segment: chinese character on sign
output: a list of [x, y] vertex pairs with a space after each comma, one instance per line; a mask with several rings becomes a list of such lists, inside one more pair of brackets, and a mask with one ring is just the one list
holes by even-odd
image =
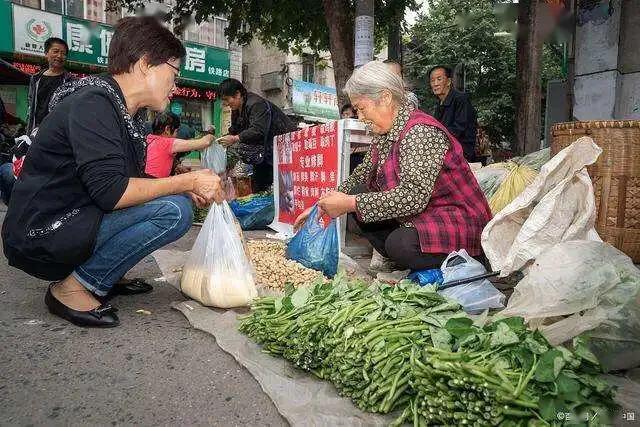
[[215, 72], [216, 75], [218, 76], [222, 76], [222, 69], [218, 67], [216, 67]]
[[316, 166], [316, 157], [315, 155], [311, 155], [310, 158], [310, 167], [315, 168]]
[[104, 57], [108, 57], [110, 43], [113, 35], [113, 32], [105, 29], [102, 29], [100, 33], [101, 51], [101, 56]]
[[194, 71], [200, 73], [205, 73], [205, 60], [206, 50], [192, 47], [186, 47], [185, 70], [190, 71]]
[[228, 78], [229, 78], [230, 74], [229, 75], [229, 70], [225, 69], [224, 71], [223, 69], [223, 77]]
[[326, 182], [326, 175], [325, 171], [320, 171], [320, 180], [322, 183]]
[[82, 53], [93, 54], [93, 48], [89, 40], [89, 34], [87, 29], [82, 25], [68, 22], [67, 25], [67, 39], [70, 45], [69, 47], [71, 51]]
[[330, 176], [329, 180], [331, 183], [335, 183], [336, 182], [336, 178], [335, 174], [336, 175], [334, 171], [332, 171], [330, 172]]
[[625, 419], [627, 421], [635, 421], [635, 412], [628, 412], [623, 414], [623, 419]]
[[324, 162], [323, 154], [317, 154], [317, 156], [316, 163], [317, 167], [322, 167]]

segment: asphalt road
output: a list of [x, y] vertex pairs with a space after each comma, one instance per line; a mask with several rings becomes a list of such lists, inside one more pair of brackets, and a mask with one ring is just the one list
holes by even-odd
[[[225, 425], [278, 426], [287, 424], [250, 374], [217, 346], [212, 336], [191, 328], [181, 313], [170, 308], [170, 302], [184, 299], [181, 294], [168, 284], [154, 282], [155, 290], [149, 295], [118, 297], [111, 302], [120, 309], [121, 327], [102, 330], [76, 327], [48, 313], [43, 301], [47, 284], [7, 266], [5, 258], [0, 256], [0, 425], [162, 425]], [[149, 257], [135, 267], [130, 277], [142, 277], [151, 280], [161, 275], [153, 258]], [[194, 228], [182, 239], [169, 248], [190, 249], [198, 229]], [[137, 314], [138, 309], [148, 310], [152, 314]], [[4, 212], [0, 212], [0, 220], [4, 219]]]

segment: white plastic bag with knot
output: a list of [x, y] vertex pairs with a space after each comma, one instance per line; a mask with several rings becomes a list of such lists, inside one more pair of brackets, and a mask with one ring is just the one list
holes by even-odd
[[502, 278], [517, 270], [523, 270], [537, 257], [556, 243], [572, 240], [588, 240], [601, 241], [594, 227], [596, 215], [595, 200], [593, 186], [585, 166], [595, 163], [602, 150], [588, 137], [582, 137], [558, 153], [543, 166], [535, 180], [515, 199], [499, 212], [495, 216], [484, 228], [481, 239], [482, 246], [494, 271], [500, 271]]
[[226, 201], [221, 204], [213, 204], [210, 208], [201, 230], [197, 237], [190, 255], [183, 269], [180, 288], [182, 292], [204, 305], [222, 308], [228, 308], [246, 306], [258, 295], [254, 280], [253, 270], [246, 254], [239, 228], [236, 224], [234, 215]]
[[222, 174], [226, 172], [227, 162], [227, 155], [226, 150], [221, 144], [213, 143], [202, 152], [202, 156], [201, 161], [202, 167], [208, 169], [212, 170], [215, 174]]
[[568, 241], [556, 245], [538, 257], [526, 277], [515, 287], [506, 309], [500, 314], [507, 316], [521, 316], [534, 328], [540, 328], [552, 345], [558, 345], [582, 334], [586, 334], [591, 349], [607, 371], [633, 368], [640, 365], [640, 272], [630, 258], [609, 244], [592, 241]]
[[[496, 309], [504, 307], [505, 296], [497, 289], [493, 285], [490, 281], [484, 279], [470, 283], [456, 286], [438, 291], [441, 295], [452, 299], [459, 303], [467, 313], [478, 313], [487, 309]], [[481, 275], [487, 272], [484, 265], [469, 255], [465, 249], [461, 249], [460, 251], [452, 252], [446, 259], [441, 267], [444, 283], [465, 279], [475, 276]]]

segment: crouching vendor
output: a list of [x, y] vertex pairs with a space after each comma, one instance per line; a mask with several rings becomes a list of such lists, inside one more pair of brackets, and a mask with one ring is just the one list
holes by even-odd
[[[403, 80], [380, 62], [370, 62], [355, 71], [346, 84], [345, 90], [362, 121], [371, 127], [375, 136], [363, 162], [337, 190], [322, 197], [318, 204], [323, 211], [334, 218], [346, 214], [353, 214], [365, 236], [376, 250], [394, 262], [399, 268], [416, 270], [438, 268], [450, 252], [465, 248], [471, 256], [479, 256], [482, 252], [480, 241], [481, 232], [491, 217], [490, 208], [464, 156], [459, 142], [435, 119], [407, 103]], [[297, 218], [295, 228], [299, 227], [309, 215], [310, 209]]]

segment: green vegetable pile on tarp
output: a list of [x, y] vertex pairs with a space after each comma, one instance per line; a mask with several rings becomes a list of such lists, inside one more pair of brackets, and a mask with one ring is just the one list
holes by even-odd
[[348, 397], [363, 410], [382, 413], [397, 411], [400, 415], [396, 422], [413, 421], [415, 425], [510, 425], [557, 422], [557, 413], [584, 416], [598, 414], [593, 422], [602, 423], [613, 408], [612, 389], [596, 377], [600, 372], [599, 363], [581, 342], [576, 342], [573, 351], [560, 347], [552, 347], [540, 333], [527, 331], [521, 318], [505, 318], [484, 326], [475, 326], [458, 305], [443, 298], [431, 287], [421, 287], [405, 282], [394, 287], [381, 284], [367, 285], [361, 282], [349, 282], [338, 276], [333, 282], [295, 289], [289, 288], [284, 296], [260, 298], [254, 302], [252, 312], [242, 318], [239, 329], [261, 345], [266, 353], [286, 358], [299, 367], [333, 383], [341, 394]]

